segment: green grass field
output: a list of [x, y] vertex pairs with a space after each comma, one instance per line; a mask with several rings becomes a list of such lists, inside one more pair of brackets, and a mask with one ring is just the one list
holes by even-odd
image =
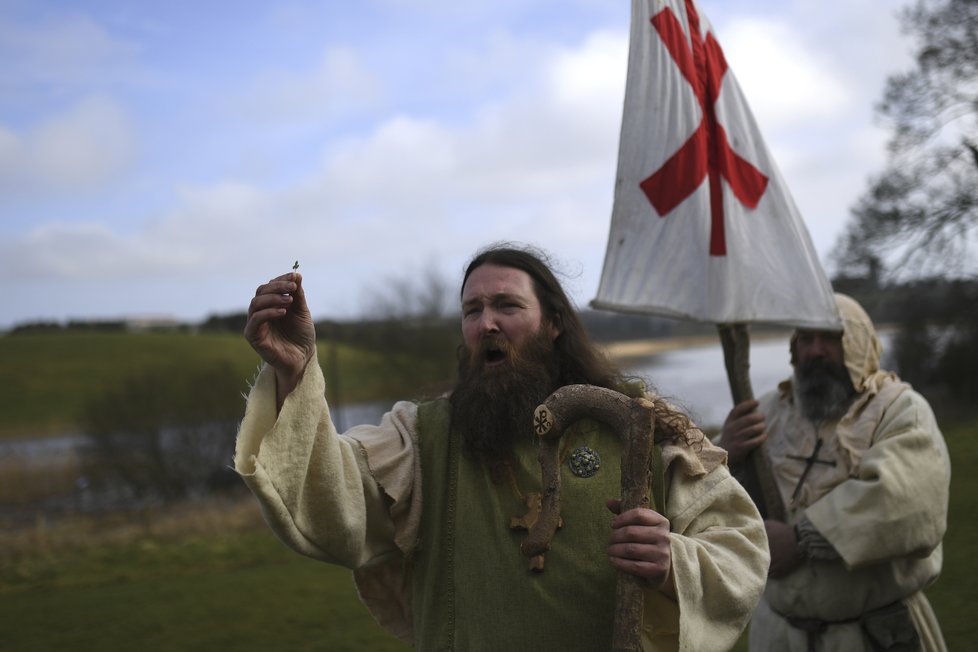
[[[260, 525], [188, 535], [136, 534], [121, 542], [71, 546], [53, 550], [32, 540], [21, 544], [15, 555], [8, 539], [0, 575], [0, 649], [13, 651], [98, 650], [209, 650], [221, 645], [239, 650], [401, 650], [407, 648], [380, 630], [357, 600], [349, 572], [304, 558], [285, 549]], [[949, 650], [971, 649], [978, 627], [972, 612], [978, 601], [978, 575], [973, 554], [978, 548], [978, 528], [973, 517], [978, 497], [978, 424], [974, 423], [946, 430], [955, 471], [952, 478], [950, 525], [945, 540], [944, 575], [927, 592], [942, 624]]]
[[[258, 368], [259, 359], [241, 335], [229, 333], [106, 333], [64, 332], [0, 336], [0, 386], [6, 391], [0, 392], [0, 438], [59, 434], [76, 430], [80, 412], [85, 404], [101, 392], [121, 384], [129, 377], [149, 369], [182, 370], [192, 371], [209, 365], [226, 364], [240, 381], [241, 392], [246, 391]], [[340, 390], [339, 403], [358, 402], [402, 397], [418, 391], [418, 386], [398, 384], [389, 372], [390, 361], [377, 353], [319, 341], [319, 358], [321, 365], [334, 360], [336, 369], [327, 374], [328, 391]], [[331, 402], [337, 403], [335, 396], [329, 395]]]
[[254, 376], [258, 359], [242, 338], [224, 334], [206, 334], [190, 336], [180, 333], [66, 333], [30, 334], [0, 337], [0, 386], [7, 388], [0, 396], [0, 437], [55, 434], [76, 429], [77, 416], [85, 403], [100, 392], [124, 382], [126, 378], [143, 370], [178, 364], [197, 366], [226, 362], [240, 375], [242, 391], [247, 388], [246, 379]]
[[169, 541], [145, 539], [19, 561], [4, 569], [0, 600], [0, 649], [9, 651], [104, 650], [313, 650], [403, 650], [408, 648], [378, 628], [356, 597], [349, 571], [309, 560], [287, 550], [265, 529], [252, 532], [220, 534]]

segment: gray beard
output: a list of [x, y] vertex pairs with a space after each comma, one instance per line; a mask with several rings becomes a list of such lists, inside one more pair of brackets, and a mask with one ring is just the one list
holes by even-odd
[[793, 389], [794, 399], [802, 415], [811, 422], [818, 423], [838, 420], [846, 413], [857, 395], [845, 366], [838, 367], [824, 360], [815, 359], [795, 367]]

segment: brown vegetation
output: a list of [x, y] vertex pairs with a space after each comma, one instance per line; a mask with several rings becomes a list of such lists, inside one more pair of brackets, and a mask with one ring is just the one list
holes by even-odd
[[257, 503], [249, 493], [243, 490], [223, 495], [156, 508], [147, 508], [90, 515], [68, 514], [56, 520], [48, 517], [44, 512], [37, 512], [33, 523], [8, 527], [5, 523], [0, 541], [0, 566], [16, 563], [19, 559], [56, 554], [85, 548], [132, 543], [145, 540], [174, 541], [198, 535], [223, 534], [250, 531], [263, 528], [264, 523]]

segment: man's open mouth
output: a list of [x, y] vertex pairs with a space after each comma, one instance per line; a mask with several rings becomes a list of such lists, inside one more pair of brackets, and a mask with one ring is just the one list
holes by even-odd
[[492, 365], [502, 363], [506, 358], [506, 353], [502, 349], [491, 347], [486, 350], [485, 359], [487, 364]]

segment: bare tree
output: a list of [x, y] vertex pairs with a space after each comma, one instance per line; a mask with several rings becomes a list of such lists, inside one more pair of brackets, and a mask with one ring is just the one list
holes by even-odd
[[[458, 299], [457, 290], [431, 265], [420, 271], [389, 277], [365, 292], [365, 318], [353, 323], [325, 321], [317, 322], [317, 332], [321, 338], [341, 342], [379, 354], [381, 360], [375, 375], [378, 391], [386, 398], [403, 398], [407, 391], [417, 398], [443, 391], [454, 376], [456, 364], [456, 349], [461, 340], [457, 311]], [[325, 369], [328, 390], [333, 389], [332, 401], [337, 402], [337, 388], [344, 382], [342, 369], [337, 369], [338, 360], [335, 354], [335, 347], [331, 345], [327, 353], [329, 360]]]
[[434, 265], [428, 265], [419, 272], [400, 276], [391, 276], [368, 292], [367, 317], [379, 320], [413, 322], [436, 321], [447, 317], [457, 305], [457, 297], [452, 295], [452, 289], [449, 283]]
[[900, 12], [901, 28], [915, 42], [915, 68], [889, 78], [878, 112], [892, 127], [887, 168], [875, 178], [852, 210], [852, 218], [833, 255], [842, 270], [852, 273], [883, 264], [893, 277], [938, 273], [962, 276], [975, 275], [974, 259], [969, 254], [975, 249], [978, 232], [978, 0], [920, 0]]

